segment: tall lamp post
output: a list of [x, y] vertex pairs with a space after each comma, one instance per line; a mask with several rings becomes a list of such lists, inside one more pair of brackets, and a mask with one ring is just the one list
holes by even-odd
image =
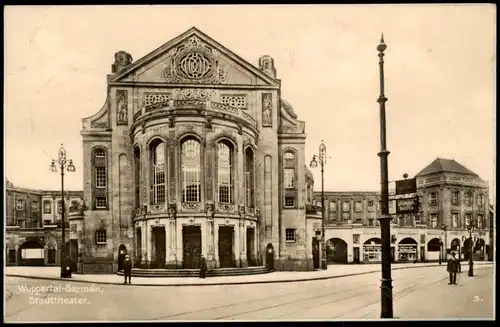
[[61, 178], [61, 197], [62, 201], [61, 224], [61, 243], [62, 245], [60, 251], [61, 278], [67, 277], [68, 275], [66, 271], [69, 269], [65, 263], [64, 248], [65, 250], [65, 213], [64, 190], [64, 178], [65, 168], [69, 172], [75, 172], [76, 170], [72, 160], [66, 158], [66, 151], [62, 143], [58, 153], [58, 160], [52, 160], [50, 167], [50, 172], [57, 172], [59, 167]]
[[473, 268], [473, 257], [472, 259], [473, 249], [472, 233], [474, 230], [474, 223], [471, 221], [469, 221], [467, 227], [467, 228], [469, 232], [469, 267], [468, 276], [470, 277], [474, 277]]
[[318, 161], [321, 168], [321, 196], [322, 212], [321, 235], [321, 253], [320, 251], [321, 259], [321, 269], [326, 270], [327, 268], [326, 252], [325, 237], [325, 215], [324, 192], [324, 166], [326, 163], [326, 148], [322, 139], [322, 143], [319, 147], [319, 155], [314, 155], [310, 163], [310, 167], [314, 169], [318, 166]]
[[444, 232], [444, 244], [443, 251], [444, 249], [443, 257], [442, 261], [447, 261], [447, 228], [445, 224], [441, 225], [441, 228]]
[[380, 43], [377, 47], [379, 62], [380, 84], [380, 94], [378, 99], [380, 114], [380, 135], [381, 149], [379, 153], [381, 170], [381, 214], [379, 218], [381, 229], [382, 273], [381, 284], [381, 318], [393, 318], [393, 304], [392, 289], [391, 266], [390, 222], [392, 219], [389, 213], [388, 160], [388, 156], [390, 152], [386, 149], [386, 117], [385, 104], [387, 100], [384, 93], [384, 52], [387, 47], [384, 41], [382, 33]]

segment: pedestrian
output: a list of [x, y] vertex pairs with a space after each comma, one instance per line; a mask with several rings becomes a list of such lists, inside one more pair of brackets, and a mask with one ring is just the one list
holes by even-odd
[[203, 254], [201, 254], [200, 261], [200, 278], [204, 278], [206, 277], [207, 267], [207, 263], [205, 258]]
[[124, 284], [127, 284], [127, 276], [128, 278], [128, 283], [131, 284], [131, 276], [132, 264], [130, 258], [131, 257], [127, 254], [125, 257], [125, 259], [123, 265], [124, 276], [125, 280], [124, 279]]
[[456, 282], [457, 276], [457, 272], [461, 271], [461, 266], [460, 262], [455, 256], [455, 252], [452, 252], [452, 257], [448, 260], [447, 269], [447, 270], [449, 274], [449, 278], [450, 280], [449, 285], [453, 285], [451, 284], [457, 285], [457, 280]]

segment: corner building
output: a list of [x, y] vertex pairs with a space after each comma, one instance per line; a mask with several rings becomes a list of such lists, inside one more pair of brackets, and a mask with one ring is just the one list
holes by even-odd
[[135, 62], [130, 54], [122, 51], [116, 53], [111, 75], [107, 77], [107, 98], [101, 110], [93, 116], [83, 119], [84, 195], [86, 206], [78, 226], [82, 236], [78, 241], [84, 264], [84, 271], [116, 271], [123, 252], [130, 254], [136, 267], [151, 268], [185, 269], [198, 268], [200, 253], [205, 255], [209, 268], [243, 267], [271, 264], [278, 270], [312, 270], [311, 248], [312, 228], [306, 221], [306, 170], [304, 154], [305, 123], [298, 119], [291, 106], [281, 98], [281, 81], [277, 79], [273, 57], [262, 56], [255, 67], [197, 29], [192, 28]]
[[[495, 230], [489, 217], [489, 187], [487, 182], [483, 180], [474, 172], [452, 159], [437, 158], [416, 175], [417, 193], [405, 195], [390, 194], [389, 212], [392, 217], [391, 224], [391, 250], [392, 260], [396, 262], [432, 261], [445, 260], [450, 252], [454, 252], [463, 260], [468, 260], [471, 255], [474, 260], [487, 260], [492, 251], [491, 233]], [[381, 262], [381, 240], [379, 220], [380, 212], [380, 192], [325, 192], [325, 229], [327, 256], [328, 262], [344, 263]], [[418, 198], [418, 212], [401, 214], [397, 211], [397, 200], [410, 197]], [[315, 208], [321, 208], [321, 193], [314, 192]], [[474, 226], [471, 240], [467, 227], [470, 223]]]

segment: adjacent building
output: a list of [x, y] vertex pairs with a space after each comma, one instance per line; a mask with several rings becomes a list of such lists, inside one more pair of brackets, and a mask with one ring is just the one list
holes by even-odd
[[[485, 260], [492, 251], [490, 238], [491, 226], [488, 183], [484, 181], [476, 174], [454, 160], [438, 158], [416, 175], [417, 193], [402, 196], [390, 195], [389, 211], [393, 218], [391, 225], [392, 260], [400, 262], [425, 261], [445, 259], [447, 253], [454, 251], [463, 259], [468, 259], [471, 247], [467, 226], [472, 223], [475, 227], [472, 233], [473, 238], [472, 251], [474, 259]], [[327, 253], [329, 262], [380, 262], [381, 255], [380, 225], [377, 219], [380, 214], [380, 192], [325, 192]], [[406, 197], [416, 197], [418, 201], [417, 211], [409, 214], [397, 214], [397, 200]], [[321, 207], [321, 193], [315, 192], [314, 196], [317, 207]]]
[[[59, 265], [61, 242], [61, 225], [62, 203], [61, 192], [31, 189], [14, 186], [10, 181], [6, 180], [5, 210], [6, 224], [6, 265]], [[83, 198], [83, 191], [66, 191], [65, 200], [66, 218], [78, 214], [78, 209], [81, 205]], [[70, 241], [66, 242], [68, 256], [71, 251]], [[66, 239], [69, 239], [69, 225], [66, 219], [67, 234]]]
[[136, 266], [147, 268], [197, 268], [200, 254], [205, 254], [209, 268], [242, 267], [258, 265], [273, 265], [276, 270], [313, 270], [312, 243], [319, 217], [313, 214], [306, 218], [306, 202], [312, 198], [312, 189], [306, 193], [306, 175], [311, 176], [305, 165], [304, 146], [306, 137], [304, 121], [299, 120], [291, 105], [281, 97], [281, 84], [273, 58], [267, 55], [260, 57], [256, 66], [246, 61], [196, 28], [192, 28], [134, 62], [130, 53], [117, 51], [111, 73], [107, 77], [107, 97], [101, 110], [82, 121], [84, 172], [84, 212], [70, 222], [77, 232], [72, 234], [82, 258], [84, 272], [98, 271], [110, 273], [116, 271], [124, 254], [129, 252]]

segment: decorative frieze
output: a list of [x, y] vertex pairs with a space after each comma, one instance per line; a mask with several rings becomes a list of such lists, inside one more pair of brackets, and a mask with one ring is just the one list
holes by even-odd
[[109, 126], [107, 122], [92, 122], [91, 125], [92, 128], [98, 128], [105, 129], [109, 128]]
[[154, 93], [145, 93], [144, 95], [143, 106], [149, 106], [158, 103], [168, 103], [168, 102], [171, 98], [171, 93], [167, 92], [156, 92]]
[[182, 206], [183, 209], [190, 210], [198, 210], [200, 207], [200, 203], [198, 202], [182, 202], [181, 206]]
[[221, 98], [222, 104], [241, 109], [246, 109], [247, 107], [247, 97], [244, 95], [222, 95]]
[[227, 81], [227, 70], [218, 59], [220, 55], [218, 51], [207, 45], [195, 36], [193, 36], [184, 43], [169, 51], [170, 57], [165, 64], [165, 68], [163, 76], [167, 83], [207, 84], [225, 84]]

